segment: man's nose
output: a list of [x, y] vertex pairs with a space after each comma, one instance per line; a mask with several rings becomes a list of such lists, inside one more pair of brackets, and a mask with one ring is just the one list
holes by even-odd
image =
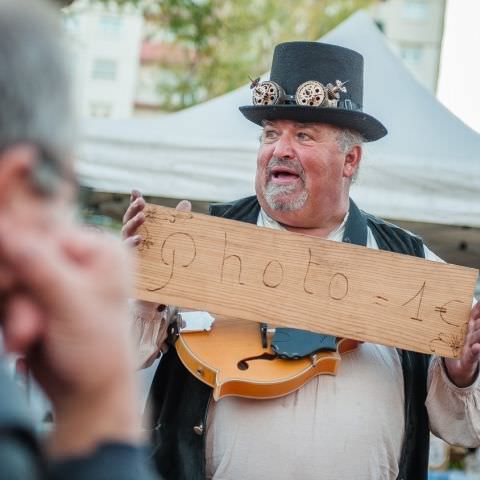
[[273, 155], [278, 158], [294, 158], [294, 152], [292, 143], [292, 139], [287, 135], [282, 135], [278, 140], [275, 145], [275, 149], [274, 150]]

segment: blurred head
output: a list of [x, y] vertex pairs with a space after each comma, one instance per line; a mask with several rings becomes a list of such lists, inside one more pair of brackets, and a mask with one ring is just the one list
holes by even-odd
[[348, 207], [350, 185], [358, 170], [362, 151], [362, 136], [353, 131], [324, 123], [302, 123], [291, 120], [265, 121], [257, 160], [256, 191], [260, 204], [270, 217], [288, 226], [303, 228], [327, 228], [345, 215]]
[[71, 154], [74, 138], [74, 130], [70, 89], [61, 31], [56, 11], [53, 6], [40, 0], [0, 0], [0, 100], [2, 107], [0, 111], [0, 215], [8, 215], [20, 223], [37, 223], [41, 225], [49, 221], [59, 202], [63, 202], [68, 195], [72, 178]]

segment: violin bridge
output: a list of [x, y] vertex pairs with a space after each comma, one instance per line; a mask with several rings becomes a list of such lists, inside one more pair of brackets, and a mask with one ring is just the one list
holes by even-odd
[[269, 346], [268, 338], [270, 337], [270, 339], [275, 334], [276, 330], [275, 328], [268, 327], [268, 324], [264, 323], [259, 324], [260, 328], [260, 332], [262, 347], [263, 349], [267, 349]]

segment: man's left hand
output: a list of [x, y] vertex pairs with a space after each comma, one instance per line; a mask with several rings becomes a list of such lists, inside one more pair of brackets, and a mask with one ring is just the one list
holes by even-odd
[[480, 357], [480, 301], [473, 308], [471, 313], [464, 345], [460, 359], [456, 360], [455, 359], [445, 358], [445, 364], [449, 377], [456, 386], [464, 388], [471, 385], [475, 380], [478, 373], [478, 369]]

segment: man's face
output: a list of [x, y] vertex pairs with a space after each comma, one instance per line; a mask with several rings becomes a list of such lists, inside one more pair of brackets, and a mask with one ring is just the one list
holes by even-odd
[[262, 208], [273, 218], [282, 223], [296, 227], [315, 228], [322, 226], [322, 222], [328, 221], [329, 215], [338, 213], [339, 208], [348, 196], [348, 187], [356, 165], [350, 165], [346, 154], [341, 151], [338, 143], [339, 129], [331, 125], [318, 123], [304, 124], [286, 120], [265, 122], [259, 151], [257, 159], [256, 190]]

